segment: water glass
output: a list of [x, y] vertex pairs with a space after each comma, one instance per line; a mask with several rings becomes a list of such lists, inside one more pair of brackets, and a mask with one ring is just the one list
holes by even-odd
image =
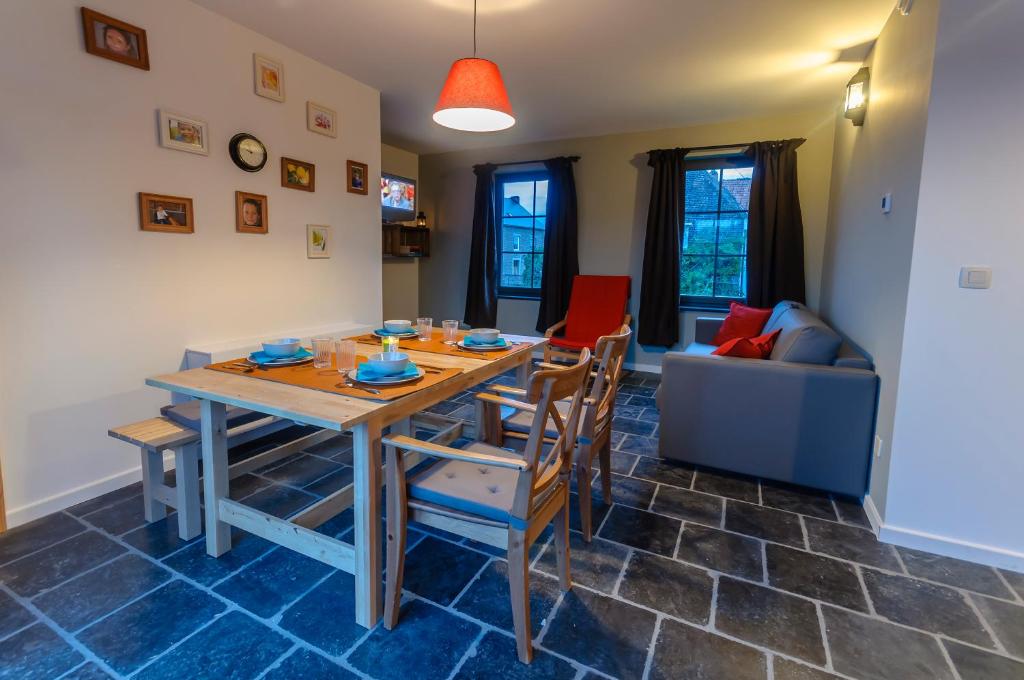
[[421, 318], [417, 318], [417, 325], [418, 339], [421, 341], [428, 341], [431, 339], [433, 318], [423, 317]]
[[442, 320], [443, 336], [443, 340], [444, 344], [452, 345], [456, 344], [457, 338], [457, 333], [459, 326], [459, 320]]
[[336, 347], [336, 367], [339, 372], [346, 373], [356, 367], [356, 342], [353, 340], [338, 340]]
[[313, 367], [319, 369], [331, 367], [333, 343], [332, 337], [314, 337], [312, 340], [312, 350], [314, 355], [313, 362]]

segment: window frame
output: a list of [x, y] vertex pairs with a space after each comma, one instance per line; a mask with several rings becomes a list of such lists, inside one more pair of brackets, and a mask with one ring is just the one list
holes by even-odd
[[[504, 200], [504, 184], [529, 181], [536, 183], [540, 181], [548, 181], [550, 191], [550, 173], [545, 170], [516, 172], [498, 172], [495, 176], [494, 200], [498, 247], [498, 298], [540, 300], [540, 285], [534, 288], [514, 287], [505, 286], [501, 284], [503, 271], [502, 266], [503, 256], [514, 254], [523, 257], [524, 268], [526, 263], [526, 256], [531, 256], [538, 254], [545, 255], [544, 250], [537, 251], [535, 239], [531, 239], [533, 245], [531, 250], [527, 251], [522, 249], [510, 251], [503, 250], [504, 240], [503, 236], [504, 222], [503, 212]], [[535, 220], [538, 216], [534, 214], [530, 217], [534, 221], [531, 230], [536, 233]], [[540, 216], [545, 219], [545, 231], [547, 214], [545, 205], [545, 214]], [[533, 201], [536, 203], [536, 187]], [[529, 261], [532, 267], [532, 256]]]
[[[698, 170], [753, 168], [755, 163], [745, 154], [731, 154], [727, 156], [706, 158], [684, 162], [683, 171], [680, 178], [680, 193], [681, 199], [679, 209], [680, 228], [679, 235], [680, 281], [679, 308], [685, 310], [710, 311], [727, 311], [733, 301], [745, 305], [749, 296], [736, 297], [696, 296], [684, 295], [681, 289], [682, 261], [684, 255], [682, 251], [687, 211], [685, 206], [686, 182], [686, 172]], [[716, 225], [722, 214], [722, 188], [719, 184], [717, 208], [715, 211], [694, 211], [689, 214], [716, 216]], [[713, 254], [699, 256], [711, 258], [713, 262], [713, 273], [717, 274], [719, 254], [719, 235], [716, 227], [715, 250]], [[744, 211], [726, 210], [725, 215], [745, 213], [748, 217], [748, 231], [749, 229], [749, 202], [748, 209]], [[737, 255], [722, 256], [747, 259], [750, 253], [741, 256]], [[716, 275], [712, 281], [712, 293], [715, 285]]]

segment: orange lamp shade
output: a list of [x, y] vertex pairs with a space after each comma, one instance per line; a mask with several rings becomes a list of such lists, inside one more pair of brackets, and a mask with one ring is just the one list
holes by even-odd
[[507, 129], [516, 123], [499, 68], [494, 62], [480, 58], [464, 58], [455, 61], [452, 65], [433, 114], [433, 120], [443, 126], [463, 131], [486, 132]]

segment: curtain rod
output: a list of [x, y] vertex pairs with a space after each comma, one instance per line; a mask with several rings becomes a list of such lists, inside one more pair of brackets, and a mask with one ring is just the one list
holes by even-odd
[[[550, 159], [538, 159], [536, 160], [531, 160], [511, 162], [499, 163], [493, 164], [499, 167], [515, 165], [527, 164], [531, 164], [542, 163]], [[568, 156], [567, 158], [572, 162], [576, 162], [580, 160], [580, 156]]]
[[[745, 147], [749, 147], [755, 143], [753, 142], [745, 142], [741, 143], [725, 144], [694, 147], [677, 147], [680, 148], [684, 148], [687, 152], [737, 148]], [[650, 153], [657, 150], [651, 150], [646, 153]]]

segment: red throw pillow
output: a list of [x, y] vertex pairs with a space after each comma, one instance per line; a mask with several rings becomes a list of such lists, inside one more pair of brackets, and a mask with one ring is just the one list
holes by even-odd
[[767, 359], [770, 355], [782, 329], [777, 329], [771, 333], [752, 338], [735, 338], [724, 343], [713, 351], [712, 355], [759, 359]]
[[760, 335], [773, 310], [750, 307], [732, 301], [729, 313], [713, 339], [713, 344], [720, 345], [735, 338], [751, 338]]

